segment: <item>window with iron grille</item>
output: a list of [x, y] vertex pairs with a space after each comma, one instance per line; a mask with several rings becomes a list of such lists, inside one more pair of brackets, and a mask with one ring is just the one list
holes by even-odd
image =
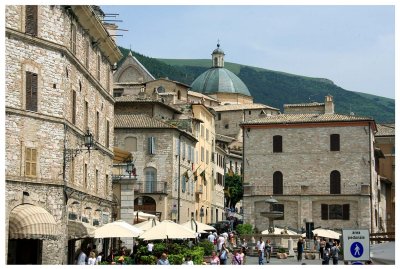
[[27, 71], [26, 74], [26, 110], [35, 111], [37, 111], [38, 95], [38, 75], [34, 73]]
[[331, 134], [330, 137], [330, 150], [333, 151], [340, 151], [340, 135], [338, 134]]
[[25, 33], [33, 36], [37, 36], [38, 32], [38, 6], [34, 5], [27, 5], [25, 8]]

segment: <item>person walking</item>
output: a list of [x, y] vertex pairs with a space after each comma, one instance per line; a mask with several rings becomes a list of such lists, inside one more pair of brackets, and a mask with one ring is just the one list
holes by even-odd
[[324, 252], [326, 244], [326, 240], [325, 242], [324, 238], [321, 237], [320, 240], [320, 245], [319, 243], [320, 247], [320, 259], [324, 259]]
[[330, 253], [330, 249], [328, 245], [326, 245], [323, 252], [323, 257], [324, 257], [323, 259], [322, 264], [327, 265], [329, 265], [330, 255], [331, 255]]
[[265, 242], [264, 242], [262, 237], [260, 237], [259, 241], [257, 243], [257, 249], [261, 251], [262, 259], [262, 263], [264, 259], [265, 247]]
[[272, 249], [271, 241], [268, 238], [265, 245], [265, 253], [266, 263], [269, 263], [270, 261], [270, 260]]
[[261, 250], [259, 248], [258, 251], [258, 263], [259, 265], [263, 265], [264, 264], [263, 259], [263, 254]]
[[297, 259], [298, 261], [302, 261], [302, 257], [304, 249], [304, 243], [302, 237], [300, 237], [297, 243], [297, 250], [298, 254]]
[[77, 259], [77, 263], [75, 264], [80, 265], [86, 265], [87, 263], [87, 256], [85, 252], [81, 249], [79, 255]]
[[227, 262], [229, 251], [226, 247], [225, 242], [223, 245], [222, 243], [222, 248], [221, 248], [219, 257], [220, 261], [221, 266], [222, 265], [226, 265], [227, 263]]
[[242, 265], [244, 265], [246, 260], [245, 249], [244, 247], [241, 247], [239, 251], [240, 257], [241, 255]]
[[241, 256], [238, 251], [239, 250], [234, 250], [234, 252], [232, 258], [231, 264], [234, 265], [242, 265], [242, 261], [243, 263]]

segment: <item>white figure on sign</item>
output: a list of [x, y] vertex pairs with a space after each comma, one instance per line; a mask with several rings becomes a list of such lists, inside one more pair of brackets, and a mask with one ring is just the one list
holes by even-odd
[[354, 249], [355, 251], [354, 255], [356, 256], [360, 256], [360, 248], [357, 243], [356, 246]]

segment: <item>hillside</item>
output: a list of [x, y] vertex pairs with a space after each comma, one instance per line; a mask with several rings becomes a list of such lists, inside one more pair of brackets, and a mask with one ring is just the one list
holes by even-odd
[[[368, 116], [374, 118], [377, 123], [394, 123], [395, 117], [395, 103], [394, 99], [386, 98], [373, 95], [349, 91], [338, 86], [328, 79], [322, 78], [314, 78], [302, 76], [232, 63], [225, 62], [225, 67], [237, 75], [247, 86], [254, 99], [254, 102], [266, 104], [283, 110], [283, 104], [311, 102], [323, 102], [326, 95], [330, 94], [334, 97], [335, 107], [335, 112], [343, 114], [348, 114], [351, 112], [357, 115]], [[190, 85], [196, 77], [206, 70], [211, 66], [211, 60], [201, 59], [199, 60], [187, 59], [180, 60], [176, 59], [155, 59], [133, 52], [132, 53], [156, 78], [165, 77]], [[123, 54], [127, 55], [129, 50], [120, 47]]]

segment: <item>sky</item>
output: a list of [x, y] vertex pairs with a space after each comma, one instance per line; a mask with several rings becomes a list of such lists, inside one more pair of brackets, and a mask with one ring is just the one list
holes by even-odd
[[104, 5], [100, 6], [106, 14], [119, 14], [105, 19], [114, 20], [122, 20], [122, 22], [115, 22], [119, 28], [127, 31], [118, 31], [117, 44], [147, 56], [155, 58], [188, 59], [210, 59], [211, 67], [211, 53], [216, 47], [218, 40], [222, 49], [225, 53], [225, 61], [306, 76], [326, 78], [331, 80], [337, 85], [347, 90], [367, 93], [395, 99], [395, 5], [389, 5], [253, 5], [237, 5]]

